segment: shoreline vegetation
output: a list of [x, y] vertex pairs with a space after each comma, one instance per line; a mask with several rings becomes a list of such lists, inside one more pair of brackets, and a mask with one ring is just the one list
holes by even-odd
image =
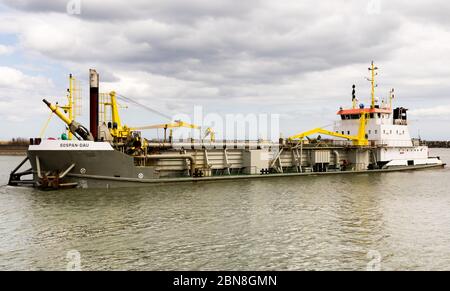
[[430, 148], [450, 148], [450, 141], [425, 141], [426, 145]]
[[[29, 145], [29, 139], [23, 138], [14, 138], [9, 141], [0, 141], [0, 155], [9, 155], [13, 156], [18, 155], [25, 155]], [[450, 141], [423, 141], [424, 144], [431, 148], [450, 148]]]
[[25, 155], [29, 145], [29, 140], [24, 138], [13, 138], [12, 140], [8, 141], [0, 141], [0, 155], [11, 155], [9, 156]]

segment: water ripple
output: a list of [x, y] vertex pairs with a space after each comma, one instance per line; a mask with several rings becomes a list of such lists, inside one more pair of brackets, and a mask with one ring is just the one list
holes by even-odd
[[[0, 269], [49, 270], [66, 269], [66, 251], [75, 250], [80, 251], [82, 268], [88, 270], [334, 270], [365, 270], [372, 259], [368, 254], [373, 250], [381, 256], [381, 268], [387, 270], [433, 270], [450, 268], [450, 191], [449, 169], [428, 171], [371, 175], [272, 179], [264, 181], [238, 181], [102, 191], [96, 190], [75, 190], [56, 192], [42, 192], [0, 186]], [[3, 170], [15, 163], [14, 158], [3, 157], [0, 161]], [[442, 150], [437, 154], [450, 160], [450, 151]], [[1, 179], [6, 181], [8, 172], [0, 172]]]

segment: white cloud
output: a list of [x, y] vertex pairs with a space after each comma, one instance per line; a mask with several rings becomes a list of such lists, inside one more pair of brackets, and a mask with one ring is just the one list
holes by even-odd
[[[33, 90], [38, 92], [42, 92], [44, 90], [53, 86], [53, 84], [51, 80], [47, 78], [39, 76], [30, 76], [25, 74], [21, 71], [12, 67], [0, 66], [0, 88], [4, 89], [8, 89], [24, 91]], [[2, 98], [4, 102], [5, 97], [0, 95], [0, 101]]]
[[12, 121], [32, 121], [32, 118], [45, 111], [45, 106], [40, 106], [42, 98], [54, 94], [54, 87], [53, 83], [50, 79], [40, 76], [32, 76], [25, 74], [21, 71], [10, 67], [0, 66], [0, 113], [1, 119]]
[[450, 120], [450, 105], [439, 105], [441, 106], [436, 106], [434, 107], [411, 110], [410, 115], [414, 116], [415, 117], [425, 117], [439, 119], [444, 118], [448, 120], [449, 118]]
[[15, 49], [11, 46], [4, 45], [0, 44], [0, 56], [2, 55], [6, 55], [11, 54], [14, 50]]

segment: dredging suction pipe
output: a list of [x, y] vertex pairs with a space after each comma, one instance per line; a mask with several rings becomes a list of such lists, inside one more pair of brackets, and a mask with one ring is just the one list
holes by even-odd
[[56, 115], [65, 123], [67, 124], [69, 129], [75, 136], [79, 137], [84, 140], [89, 141], [94, 141], [94, 139], [91, 133], [83, 126], [74, 120], [69, 119], [58, 107], [52, 104], [45, 99], [43, 99], [43, 101], [50, 109]]
[[138, 158], [142, 159], [159, 160], [170, 160], [189, 159], [190, 161], [190, 176], [193, 176], [194, 173], [196, 168], [196, 164], [195, 159], [193, 156], [184, 154], [185, 155], [179, 155], [175, 154], [171, 155], [155, 154], [153, 155], [147, 155], [135, 157]]

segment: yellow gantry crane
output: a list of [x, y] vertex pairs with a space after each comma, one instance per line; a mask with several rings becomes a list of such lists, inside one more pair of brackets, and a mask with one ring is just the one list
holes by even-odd
[[302, 140], [306, 137], [315, 134], [322, 134], [335, 137], [346, 139], [352, 141], [354, 146], [368, 146], [369, 142], [366, 136], [366, 130], [367, 112], [362, 112], [360, 119], [360, 123], [358, 133], [358, 135], [354, 136], [341, 134], [320, 128], [313, 129], [290, 137], [289, 136], [288, 140]]

